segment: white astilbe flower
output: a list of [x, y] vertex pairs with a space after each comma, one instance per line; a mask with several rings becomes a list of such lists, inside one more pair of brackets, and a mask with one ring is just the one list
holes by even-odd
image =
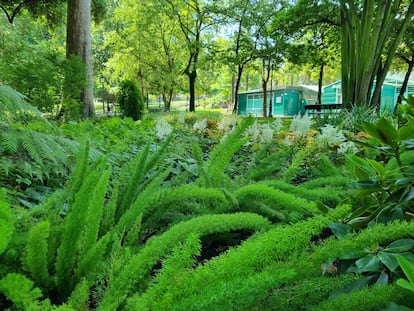
[[262, 124], [261, 131], [260, 142], [263, 143], [268, 143], [272, 141], [273, 139], [274, 130], [273, 130], [269, 124], [264, 124], [263, 126]]
[[257, 119], [250, 127], [247, 132], [247, 135], [251, 136], [251, 141], [258, 143], [267, 143], [272, 141], [274, 132], [275, 131], [271, 124], [258, 124]]
[[251, 140], [254, 142], [257, 142], [259, 137], [260, 137], [260, 131], [257, 120], [255, 120], [255, 122], [251, 125], [247, 131], [247, 135], [251, 136]]
[[207, 126], [207, 120], [205, 117], [204, 119], [199, 121], [195, 122], [193, 126], [193, 130], [198, 133], [202, 133], [206, 130]]
[[276, 132], [278, 132], [282, 129], [283, 125], [282, 120], [280, 118], [276, 118], [270, 125], [272, 129]]
[[321, 128], [321, 134], [319, 134], [316, 138], [317, 144], [322, 147], [326, 146], [330, 146], [331, 147], [343, 143], [346, 139], [342, 131], [333, 126], [329, 124], [328, 124]]
[[299, 113], [297, 116], [293, 118], [290, 127], [290, 131], [294, 133], [295, 137], [299, 137], [304, 136], [309, 129], [310, 129], [312, 122], [311, 118], [306, 114], [302, 117], [301, 117]]
[[230, 115], [232, 116], [226, 116], [222, 118], [218, 124], [217, 128], [218, 130], [222, 130], [226, 132], [228, 132], [236, 127], [237, 117], [234, 115]]
[[160, 118], [157, 122], [155, 127], [156, 137], [162, 140], [166, 139], [171, 133], [172, 132], [172, 128], [165, 118]]
[[356, 143], [351, 142], [343, 142], [337, 150], [338, 154], [355, 153], [359, 150], [357, 148], [355, 144]]

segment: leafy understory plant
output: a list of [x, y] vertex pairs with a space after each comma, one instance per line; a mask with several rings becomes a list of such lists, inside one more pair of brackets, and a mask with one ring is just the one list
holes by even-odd
[[407, 278], [408, 279], [404, 279], [402, 278], [397, 280], [397, 285], [398, 285], [404, 288], [413, 292], [414, 292], [414, 262], [407, 259], [407, 258], [403, 256], [399, 256], [397, 257], [399, 265]]

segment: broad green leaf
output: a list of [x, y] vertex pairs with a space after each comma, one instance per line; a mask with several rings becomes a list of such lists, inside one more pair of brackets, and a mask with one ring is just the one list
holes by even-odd
[[370, 254], [369, 254], [364, 257], [361, 258], [355, 262], [355, 263], [359, 270], [359, 272], [367, 272], [378, 271], [380, 268], [380, 263], [381, 263], [379, 259], [376, 255]]
[[376, 126], [377, 132], [379, 135], [381, 143], [382, 141], [384, 144], [391, 145], [389, 146], [394, 145], [396, 140], [398, 140], [398, 134], [397, 130], [391, 122], [387, 119], [383, 117], [377, 121]]
[[398, 254], [394, 253], [390, 253], [382, 252], [378, 254], [378, 257], [383, 264], [391, 271], [395, 271], [396, 267], [397, 269], [399, 265], [397, 258], [398, 258]]
[[371, 159], [366, 160], [368, 161], [372, 168], [376, 171], [378, 175], [382, 176], [385, 175], [385, 167], [384, 169], [383, 165], [376, 161]]
[[398, 261], [403, 271], [411, 285], [414, 289], [414, 264], [402, 256], [398, 256]]
[[414, 248], [414, 239], [399, 239], [389, 244], [383, 251], [386, 252], [391, 252], [396, 253], [405, 252], [410, 250]]
[[396, 283], [398, 285], [406, 289], [414, 292], [414, 285], [408, 282], [407, 280], [403, 279], [398, 279]]
[[401, 198], [400, 201], [402, 203], [407, 202], [413, 199], [414, 199], [414, 188], [412, 187], [410, 187]]
[[351, 231], [351, 229], [352, 229], [350, 225], [339, 223], [332, 223], [328, 225], [330, 226], [329, 227], [332, 231], [336, 237], [341, 238]]
[[382, 271], [379, 276], [376, 282], [376, 284], [384, 284], [384, 285], [388, 284], [389, 278], [388, 274], [384, 271]]
[[399, 140], [406, 140], [413, 139], [414, 137], [414, 127], [410, 124], [409, 124], [400, 128], [398, 131]]

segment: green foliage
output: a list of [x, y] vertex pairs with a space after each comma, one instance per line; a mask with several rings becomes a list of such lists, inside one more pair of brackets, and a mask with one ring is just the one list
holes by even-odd
[[[57, 286], [62, 297], [67, 297], [73, 289], [77, 281], [73, 276], [73, 269], [91, 250], [98, 238], [99, 226], [101, 220], [104, 196], [107, 188], [110, 169], [104, 170], [105, 162], [101, 161], [94, 170], [88, 170], [84, 165], [84, 170], [85, 178], [79, 188], [78, 192], [74, 195], [74, 200], [70, 203], [63, 227], [62, 240], [57, 253], [56, 264]], [[78, 270], [77, 277], [82, 277]], [[84, 273], [89, 272], [82, 269]], [[85, 161], [85, 157], [81, 160]]]
[[50, 224], [46, 221], [42, 221], [33, 227], [29, 232], [27, 239], [27, 243], [26, 248], [27, 256], [26, 260], [28, 268], [31, 274], [32, 278], [37, 284], [43, 288], [48, 288], [51, 280], [49, 275], [48, 268], [48, 240], [50, 228]]
[[349, 293], [341, 295], [334, 299], [325, 300], [313, 309], [318, 311], [329, 310], [364, 311], [368, 310], [372, 311], [376, 311], [386, 307], [387, 304], [394, 299], [399, 296], [398, 289], [394, 286], [384, 286], [378, 285], [370, 288], [366, 287], [362, 289], [352, 291]]
[[244, 213], [220, 215], [209, 215], [197, 217], [187, 221], [181, 222], [160, 235], [148, 240], [140, 252], [129, 259], [116, 276], [110, 282], [105, 296], [100, 305], [101, 310], [113, 310], [123, 303], [130, 293], [141, 291], [140, 286], [144, 285], [147, 281], [152, 268], [160, 259], [170, 253], [172, 248], [179, 243], [184, 241], [189, 234], [194, 234], [202, 236], [218, 232], [223, 232], [241, 229], [260, 230], [268, 224], [268, 221], [262, 217], [254, 214]]
[[82, 105], [80, 101], [81, 93], [85, 86], [86, 82], [86, 77], [85, 72], [86, 68], [84, 63], [80, 57], [75, 55], [70, 55], [70, 57], [64, 61], [63, 66], [64, 75], [63, 90], [63, 98], [58, 117], [63, 118], [67, 120], [77, 120], [81, 117], [82, 113], [81, 109]]
[[49, 305], [48, 301], [43, 301], [42, 303], [39, 299], [43, 297], [41, 291], [38, 287], [33, 288], [33, 282], [24, 276], [16, 273], [12, 273], [0, 279], [0, 290], [9, 300], [13, 302], [15, 306], [21, 310], [47, 310]]
[[[202, 165], [201, 174], [196, 182], [207, 187], [219, 187], [223, 185], [223, 180], [225, 168], [227, 167], [233, 156], [246, 141], [243, 137], [244, 133], [247, 129], [247, 128], [253, 124], [254, 120], [253, 118], [246, 118], [232, 132], [227, 135], [221, 143], [216, 146], [209, 154], [208, 160], [203, 163], [198, 165]], [[196, 161], [201, 161], [200, 152], [194, 144]]]
[[274, 221], [292, 222], [307, 216], [312, 216], [318, 213], [315, 203], [301, 198], [298, 198], [293, 195], [270, 187], [265, 185], [255, 184], [242, 187], [235, 192], [235, 196], [239, 203], [241, 210], [253, 212], [263, 215]]
[[[381, 151], [378, 159], [367, 159], [354, 155], [348, 159], [354, 164], [354, 173], [358, 180], [354, 185], [358, 190], [357, 196], [369, 196], [373, 198], [372, 203], [355, 209], [349, 218], [349, 223], [357, 227], [363, 226], [373, 222], [387, 222], [396, 219], [411, 219], [414, 212], [412, 202], [414, 195], [414, 190], [412, 186], [414, 175], [412, 158], [408, 156], [412, 152], [414, 136], [414, 123], [412, 120], [404, 125], [400, 126], [391, 120], [382, 117], [375, 123], [365, 123], [364, 127], [368, 134], [372, 136], [374, 140], [368, 141], [360, 141], [365, 147]], [[396, 161], [396, 165], [392, 165], [392, 160]]]
[[12, 211], [9, 206], [6, 200], [6, 193], [5, 189], [0, 189], [0, 255], [5, 251], [14, 231], [14, 220], [12, 216]]
[[402, 255], [401, 255], [397, 257], [398, 261], [398, 265], [399, 264], [408, 280], [402, 279], [398, 279], [397, 281], [397, 285], [398, 285], [413, 292], [414, 292], [414, 265], [413, 261], [409, 261], [407, 258]]
[[134, 120], [139, 120], [142, 116], [144, 108], [144, 104], [138, 87], [134, 81], [130, 80], [126, 80], [121, 83], [119, 93], [117, 97], [118, 103], [120, 106], [121, 111], [124, 117], [130, 117]]

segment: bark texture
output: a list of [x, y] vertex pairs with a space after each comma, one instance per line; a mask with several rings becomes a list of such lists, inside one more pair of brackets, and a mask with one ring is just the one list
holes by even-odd
[[72, 55], [79, 56], [83, 61], [85, 65], [86, 84], [84, 90], [82, 91], [80, 100], [83, 104], [82, 113], [83, 117], [90, 117], [94, 115], [95, 111], [93, 97], [93, 80], [92, 61], [91, 38], [91, 0], [68, 0], [67, 27], [66, 55], [68, 58]]

